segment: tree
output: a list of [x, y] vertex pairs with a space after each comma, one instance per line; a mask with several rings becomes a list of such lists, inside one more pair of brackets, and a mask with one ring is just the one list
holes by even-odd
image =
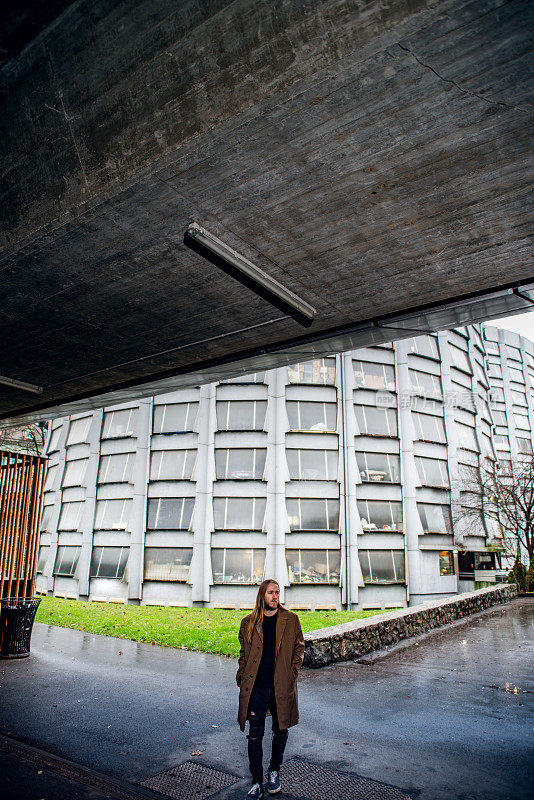
[[456, 515], [456, 520], [465, 523], [476, 523], [479, 530], [483, 518], [493, 523], [493, 527], [501, 532], [504, 546], [508, 554], [515, 557], [518, 562], [529, 566], [534, 558], [534, 456], [521, 456], [509, 462], [501, 462], [485, 458], [483, 467], [476, 471], [476, 476], [464, 482], [460, 488], [460, 496], [469, 499], [462, 501], [461, 508]]
[[0, 449], [9, 451], [26, 453], [32, 455], [41, 455], [44, 445], [46, 433], [46, 424], [42, 423], [35, 423], [14, 427], [0, 428]]

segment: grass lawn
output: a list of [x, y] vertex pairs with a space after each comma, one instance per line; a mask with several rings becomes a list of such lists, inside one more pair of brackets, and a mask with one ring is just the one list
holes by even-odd
[[[239, 647], [237, 636], [241, 619], [250, 612], [202, 608], [178, 608], [109, 604], [70, 600], [46, 596], [41, 599], [36, 618], [36, 622], [137, 641], [234, 657], [239, 655]], [[321, 611], [317, 612], [298, 612], [304, 632], [371, 616], [383, 612], [375, 611]]]

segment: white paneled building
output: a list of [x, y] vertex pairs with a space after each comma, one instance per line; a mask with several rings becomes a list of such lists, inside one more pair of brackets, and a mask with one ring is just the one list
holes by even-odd
[[454, 522], [465, 499], [462, 489], [486, 458], [532, 452], [534, 424], [534, 348], [529, 341], [491, 327], [474, 326], [411, 339], [169, 394], [68, 419], [57, 419], [52, 425], [47, 446], [49, 458], [39, 558], [38, 591], [59, 596], [135, 603], [251, 607], [260, 581], [270, 575], [280, 582], [282, 601], [290, 607], [382, 608], [399, 607], [466, 590], [499, 577], [501, 533], [482, 519], [477, 529]]

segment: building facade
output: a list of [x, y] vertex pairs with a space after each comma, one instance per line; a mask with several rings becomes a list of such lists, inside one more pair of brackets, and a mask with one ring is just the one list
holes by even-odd
[[532, 450], [534, 423], [534, 348], [529, 341], [491, 327], [471, 326], [316, 360], [54, 421], [47, 442], [48, 466], [40, 545], [38, 591], [58, 596], [147, 604], [250, 608], [263, 577], [277, 578], [283, 602], [294, 608], [398, 608], [465, 590], [500, 577], [501, 533], [484, 518], [476, 528], [464, 524], [458, 512], [467, 501], [465, 487], [487, 459]]

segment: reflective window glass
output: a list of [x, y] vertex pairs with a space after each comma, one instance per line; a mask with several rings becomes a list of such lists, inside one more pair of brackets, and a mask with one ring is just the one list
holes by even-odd
[[415, 460], [420, 482], [424, 486], [449, 487], [449, 479], [447, 465], [447, 461], [422, 457], [415, 457]]
[[425, 335], [412, 338], [407, 340], [409, 352], [422, 356], [429, 357], [438, 360], [439, 358], [439, 352], [437, 339], [435, 337]]
[[265, 378], [265, 371], [261, 372], [257, 372], [241, 376], [236, 377], [221, 381], [221, 383], [232, 384], [254, 384], [263, 383]]
[[454, 574], [454, 566], [453, 553], [450, 551], [439, 551], [439, 571], [441, 576]]
[[492, 362], [487, 362], [486, 367], [487, 374], [491, 378], [502, 378], [502, 369], [500, 363]]
[[267, 401], [217, 401], [217, 422], [219, 430], [263, 430], [264, 426], [267, 407]]
[[532, 444], [530, 439], [517, 437], [516, 438], [519, 453], [524, 454], [530, 455], [533, 451]]
[[358, 500], [357, 504], [362, 526], [364, 532], [376, 531], [395, 532], [402, 532], [403, 528], [402, 502], [398, 501], [372, 500]]
[[55, 575], [71, 576], [75, 573], [79, 558], [81, 549], [81, 546], [61, 545], [58, 548], [53, 573]]
[[423, 529], [425, 533], [452, 533], [452, 522], [450, 505], [441, 504], [417, 503], [420, 518]]
[[462, 448], [474, 451], [479, 453], [479, 446], [477, 440], [475, 429], [470, 426], [457, 422], [456, 423], [456, 427], [458, 438], [458, 446]]
[[85, 459], [78, 459], [66, 462], [63, 476], [62, 487], [79, 486], [84, 485], [84, 482], [88, 459], [84, 458]]
[[57, 465], [52, 466], [47, 466], [45, 482], [44, 481], [43, 491], [49, 491], [53, 489], [58, 469]]
[[301, 530], [338, 531], [339, 522], [339, 499], [332, 499], [289, 498], [286, 500], [290, 531]]
[[136, 422], [138, 408], [120, 410], [105, 412], [103, 419], [103, 426], [102, 439], [109, 438], [125, 437], [133, 435]]
[[69, 431], [66, 442], [67, 446], [79, 443], [83, 443], [87, 441], [87, 437], [91, 423], [92, 417], [88, 416], [80, 419], [74, 420], [70, 422]]
[[423, 372], [417, 370], [409, 369], [411, 384], [413, 391], [424, 396], [429, 396], [440, 397], [442, 393], [441, 386], [441, 382], [439, 376]]
[[193, 469], [196, 457], [196, 450], [168, 450], [164, 451], [154, 451], [151, 456], [150, 469], [150, 481], [163, 480], [187, 480], [191, 479]]
[[183, 530], [189, 530], [195, 501], [192, 497], [180, 498], [152, 498], [148, 500], [148, 520], [147, 525], [148, 529]]
[[212, 558], [212, 564], [213, 580], [215, 584], [223, 583], [258, 584], [263, 581], [265, 558], [265, 549], [221, 548], [213, 548], [211, 552]]
[[359, 550], [358, 554], [362, 571], [363, 578], [365, 583], [401, 583], [405, 582], [405, 560], [403, 551], [383, 550]]
[[528, 416], [516, 413], [513, 414], [514, 418], [516, 427], [520, 429], [530, 431], [530, 427], [529, 420]]
[[99, 578], [103, 578], [122, 579], [129, 554], [129, 547], [98, 546], [93, 548], [90, 570], [90, 577]]
[[264, 476], [267, 449], [237, 448], [230, 448], [228, 449], [215, 449], [216, 475], [217, 479], [245, 480], [262, 480]]
[[353, 363], [356, 388], [364, 388], [369, 389], [395, 391], [395, 373], [393, 365], [383, 364], [373, 362], [361, 361], [354, 361]]
[[323, 358], [304, 363], [299, 363], [288, 367], [288, 378], [290, 383], [300, 383], [330, 385], [334, 385], [336, 380], [336, 363], [335, 358]]
[[451, 344], [450, 345], [450, 351], [453, 365], [459, 369], [467, 373], [472, 374], [472, 371], [470, 361], [467, 352]]
[[131, 499], [111, 499], [109, 500], [100, 500], [96, 502], [95, 525], [95, 529], [114, 530], [125, 530], [128, 526], [130, 517], [132, 501]]
[[129, 482], [131, 478], [134, 464], [135, 457], [135, 453], [126, 453], [122, 454], [114, 454], [101, 457], [99, 466], [98, 479], [98, 483], [125, 482]]
[[334, 432], [336, 429], [337, 403], [331, 403], [304, 401], [287, 401], [286, 406], [290, 429], [293, 431], [307, 431], [324, 432], [329, 431]]
[[395, 483], [400, 482], [400, 458], [398, 455], [382, 453], [371, 453], [357, 452], [356, 456], [361, 479], [364, 482], [372, 482]]
[[185, 582], [189, 581], [190, 573], [190, 568], [193, 552], [192, 548], [162, 547], [146, 547], [144, 557], [144, 580], [151, 580], [181, 582]]
[[428, 414], [417, 412], [412, 412], [412, 418], [414, 423], [415, 433], [415, 438], [419, 440], [446, 443], [446, 439], [443, 418]]
[[341, 554], [340, 550], [331, 549], [327, 550], [305, 549], [286, 549], [286, 558], [290, 584], [323, 583], [339, 585], [340, 581], [340, 572]]
[[67, 502], [62, 504], [58, 526], [58, 530], [77, 530], [80, 523], [81, 515], [83, 507], [83, 502]]
[[62, 429], [62, 426], [60, 426], [55, 428], [52, 432], [49, 443], [47, 449], [47, 453], [57, 450]]
[[291, 480], [337, 480], [338, 462], [338, 452], [333, 450], [291, 449], [286, 449], [287, 461]]
[[37, 572], [43, 573], [47, 564], [50, 553], [50, 545], [41, 545], [39, 548], [38, 562], [37, 567]]
[[213, 499], [214, 523], [216, 530], [262, 530], [265, 516], [266, 498], [248, 497], [230, 497], [222, 498], [218, 497]]
[[199, 403], [179, 403], [159, 405], [154, 405], [153, 418], [153, 434], [169, 434], [189, 432], [194, 430], [198, 411]]
[[359, 433], [367, 435], [397, 437], [397, 414], [396, 409], [371, 406], [355, 405], [355, 412]]
[[51, 532], [51, 520], [54, 507], [53, 505], [48, 505], [43, 507], [40, 526], [40, 530], [43, 531]]

